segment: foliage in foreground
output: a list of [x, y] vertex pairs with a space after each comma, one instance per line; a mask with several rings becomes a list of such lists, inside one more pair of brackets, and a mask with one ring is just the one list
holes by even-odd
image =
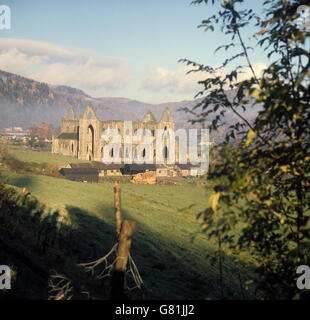
[[[0, 300], [33, 299], [47, 299], [52, 298], [51, 287], [48, 285], [53, 277], [64, 277], [70, 282], [74, 299], [109, 299], [109, 286], [105, 283], [96, 281], [77, 266], [77, 262], [94, 258], [103, 254], [105, 249], [92, 238], [91, 232], [82, 230], [77, 222], [80, 215], [79, 210], [69, 207], [49, 208], [39, 201], [24, 188], [21, 192], [4, 184], [0, 174], [0, 260], [11, 267], [12, 291], [0, 290]], [[103, 227], [104, 223], [96, 222], [95, 230]], [[80, 241], [81, 237], [85, 241]]]
[[[208, 73], [208, 78], [200, 83], [205, 87], [198, 95], [205, 95], [204, 100], [190, 111], [198, 117], [193, 120], [202, 122], [210, 115], [215, 116], [210, 130], [217, 130], [223, 123], [224, 114], [229, 110], [239, 117], [239, 121], [231, 125], [224, 141], [218, 146], [217, 151], [220, 160], [210, 170], [208, 179], [213, 185], [213, 192], [209, 198], [208, 207], [199, 216], [203, 218], [202, 230], [208, 237], [217, 239], [220, 247], [224, 244], [229, 246], [234, 256], [240, 257], [244, 251], [251, 251], [256, 258], [256, 271], [259, 277], [256, 284], [260, 291], [260, 297], [264, 299], [290, 298], [301, 298], [306, 296], [296, 286], [296, 270], [299, 265], [309, 265], [310, 225], [310, 162], [310, 96], [309, 79], [310, 53], [305, 47], [310, 34], [296, 26], [297, 8], [303, 1], [290, 2], [282, 0], [274, 1], [268, 0], [261, 4], [265, 11], [263, 16], [251, 10], [251, 1], [239, 0], [223, 1], [195, 0], [195, 5], [204, 2], [208, 5], [219, 6], [218, 12], [202, 22], [201, 26], [208, 30], [213, 30], [219, 25], [222, 31], [230, 38], [230, 42], [216, 49], [234, 50], [241, 47], [241, 52], [236, 52], [217, 69], [187, 60], [182, 61], [194, 67], [193, 72], [204, 71]], [[242, 37], [242, 31], [253, 25], [258, 31], [253, 36], [257, 46], [263, 48], [269, 63], [262, 74], [258, 74], [251, 62], [250, 55], [251, 48], [247, 46]], [[256, 108], [257, 114], [253, 121], [247, 120], [243, 111], [249, 108]], [[251, 77], [245, 80], [241, 80], [245, 66], [251, 70]], [[228, 68], [232, 62], [238, 66], [224, 76], [219, 72]], [[233, 98], [227, 96], [227, 88], [234, 92]], [[234, 232], [237, 227], [240, 232]]]

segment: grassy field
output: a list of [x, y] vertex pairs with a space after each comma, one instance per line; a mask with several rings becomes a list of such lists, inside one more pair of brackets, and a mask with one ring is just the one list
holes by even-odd
[[[192, 242], [192, 236], [199, 233], [199, 224], [196, 219], [196, 214], [206, 207], [207, 191], [204, 186], [187, 184], [179, 185], [135, 185], [127, 183], [121, 185], [123, 218], [132, 220], [136, 223], [131, 252], [147, 288], [152, 290], [150, 299], [218, 299], [222, 296], [220, 292], [218, 263], [212, 264], [209, 259], [215, 256], [216, 245], [200, 235]], [[75, 182], [46, 176], [27, 174], [16, 174], [2, 169], [1, 174], [7, 180], [7, 184], [19, 190], [25, 187], [33, 195], [48, 207], [53, 209], [64, 208], [68, 211], [73, 225], [82, 231], [86, 236], [81, 239], [81, 247], [95, 248], [102, 252], [107, 252], [115, 242], [115, 233], [113, 183], [109, 182], [95, 184]], [[242, 294], [239, 289], [239, 283], [234, 262], [227, 256], [224, 260], [224, 297], [229, 298], [241, 298]], [[59, 163], [68, 158], [55, 155], [15, 149], [10, 152], [20, 159], [37, 161], [41, 160], [46, 162]], [[95, 250], [90, 254], [89, 259], [93, 258], [93, 252], [99, 252]], [[85, 251], [84, 259], [89, 256]], [[75, 261], [79, 263], [88, 261]]]
[[31, 161], [39, 163], [51, 163], [55, 164], [64, 165], [70, 163], [85, 162], [87, 161], [79, 160], [76, 158], [67, 156], [52, 154], [49, 152], [44, 152], [34, 151], [30, 149], [29, 148], [25, 149], [21, 147], [9, 146], [8, 150], [11, 155], [18, 159], [22, 161]]

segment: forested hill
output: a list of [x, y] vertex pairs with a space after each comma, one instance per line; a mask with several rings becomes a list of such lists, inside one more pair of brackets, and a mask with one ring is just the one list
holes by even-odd
[[[3, 127], [20, 126], [27, 128], [38, 124], [42, 121], [51, 123], [55, 126], [59, 126], [61, 119], [67, 109], [71, 104], [78, 115], [81, 115], [90, 101], [99, 119], [106, 120], [140, 120], [150, 107], [158, 121], [162, 113], [166, 106], [170, 108], [173, 118], [176, 122], [180, 121], [189, 120], [192, 116], [188, 113], [177, 111], [181, 108], [187, 107], [192, 108], [198, 100], [175, 102], [170, 102], [159, 104], [151, 104], [125, 98], [111, 98], [107, 97], [99, 98], [93, 98], [81, 90], [65, 86], [56, 86], [35, 81], [21, 76], [6, 72], [0, 70], [0, 123]], [[234, 119], [232, 112], [228, 112], [227, 117], [228, 123], [231, 123]]]
[[65, 109], [70, 105], [82, 108], [86, 105], [85, 100], [90, 97], [81, 90], [63, 86], [53, 86], [13, 74], [2, 71], [0, 71], [0, 124], [4, 126], [19, 125], [25, 127], [29, 127], [37, 124], [42, 121], [47, 121], [55, 125], [59, 124], [60, 118], [63, 114]]

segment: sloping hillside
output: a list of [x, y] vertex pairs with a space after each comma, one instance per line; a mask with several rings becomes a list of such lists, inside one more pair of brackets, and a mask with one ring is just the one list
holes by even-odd
[[185, 114], [178, 114], [177, 109], [186, 106], [193, 105], [193, 102], [184, 102], [169, 104], [154, 105], [134, 100], [123, 98], [92, 98], [81, 90], [65, 86], [54, 86], [44, 83], [39, 82], [20, 76], [2, 71], [0, 71], [0, 124], [6, 126], [19, 125], [25, 127], [36, 125], [41, 121], [47, 121], [56, 126], [60, 124], [60, 120], [67, 108], [71, 105], [79, 116], [82, 113], [89, 102], [91, 102], [98, 117], [102, 119], [137, 120], [143, 117], [143, 116], [150, 107], [159, 119], [165, 107], [170, 105], [175, 120], [187, 119]]
[[[91, 97], [81, 90], [65, 86], [55, 86], [35, 81], [21, 76], [6, 72], [0, 70], [0, 125], [7, 127], [12, 126], [21, 126], [26, 128], [38, 124], [42, 121], [48, 122], [59, 127], [61, 118], [69, 106], [71, 105], [79, 116], [84, 111], [88, 103], [92, 104], [97, 115], [100, 119], [107, 120], [141, 120], [147, 110], [151, 108], [156, 118], [159, 120], [165, 107], [169, 106], [173, 118], [176, 122], [185, 121], [191, 119], [192, 115], [178, 110], [185, 107], [192, 108], [199, 100], [174, 102], [170, 102], [159, 104], [151, 104], [125, 98], [110, 98], [108, 97], [96, 98]], [[229, 124], [236, 119], [235, 115], [229, 111], [226, 116], [226, 120]]]

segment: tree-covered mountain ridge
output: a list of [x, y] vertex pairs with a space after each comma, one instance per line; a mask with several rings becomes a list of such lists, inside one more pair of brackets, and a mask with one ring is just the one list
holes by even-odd
[[[82, 114], [88, 103], [92, 104], [98, 118], [104, 120], [141, 120], [148, 109], [152, 110], [157, 120], [159, 120], [165, 107], [169, 106], [174, 121], [181, 122], [191, 119], [192, 115], [183, 111], [178, 111], [184, 107], [191, 108], [197, 104], [199, 100], [194, 100], [153, 104], [143, 102], [126, 98], [109, 97], [93, 98], [82, 90], [63, 85], [58, 86], [36, 81], [22, 76], [0, 70], [0, 123], [3, 127], [20, 126], [25, 128], [37, 125], [42, 121], [51, 123], [55, 126], [59, 126], [61, 120], [68, 107], [72, 106], [78, 116]], [[234, 115], [230, 112], [227, 113], [228, 123], [234, 119]]]

